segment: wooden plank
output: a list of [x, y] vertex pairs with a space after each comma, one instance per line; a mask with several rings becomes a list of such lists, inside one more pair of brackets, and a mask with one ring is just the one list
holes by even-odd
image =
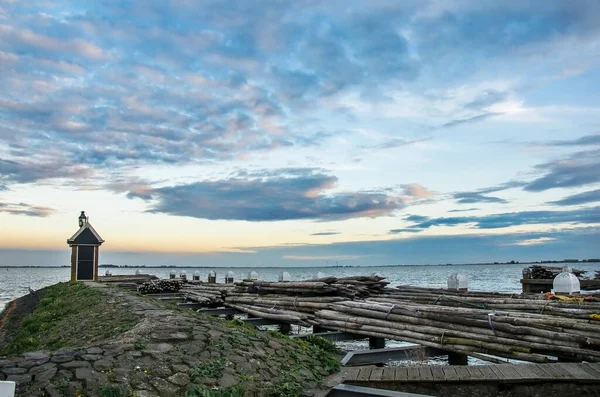
[[419, 367], [408, 367], [407, 370], [407, 381], [411, 381], [413, 382], [417, 381], [417, 382], [421, 380], [420, 377]]
[[515, 369], [513, 364], [501, 364], [497, 365], [498, 370], [504, 375], [504, 379], [512, 381], [517, 380], [521, 380], [522, 378], [519, 373]]
[[600, 373], [600, 363], [588, 363], [587, 366], [596, 371]]
[[369, 380], [372, 381], [378, 382], [381, 381], [383, 373], [383, 368], [381, 367], [376, 367], [372, 369], [371, 374]]
[[589, 363], [583, 363], [585, 364], [581, 364], [582, 369], [586, 371], [596, 380], [600, 380], [600, 368], [599, 366], [598, 370], [594, 369], [592, 365]]
[[408, 376], [408, 372], [406, 367], [396, 367], [395, 372], [395, 380], [398, 381], [404, 382], [407, 380]]
[[575, 379], [582, 380], [588, 380], [593, 379], [588, 373], [581, 368], [579, 364], [575, 363], [562, 363], [560, 364], [556, 364], [560, 367], [559, 368], [571, 374]]
[[353, 367], [348, 369], [344, 377], [344, 381], [356, 381], [357, 378], [360, 372], [361, 367]]
[[437, 365], [432, 365], [430, 369], [432, 373], [434, 382], [435, 381], [440, 382], [445, 380], [445, 375], [441, 366]]
[[550, 379], [554, 380], [555, 379], [565, 379], [567, 378], [566, 374], [560, 372], [553, 368], [552, 364], [539, 364], [538, 367], [548, 374], [549, 378]]
[[481, 365], [483, 366], [478, 366], [478, 367], [482, 374], [484, 380], [498, 380], [498, 377], [496, 373], [492, 370], [491, 365]]
[[454, 366], [454, 367], [458, 376], [459, 380], [463, 381], [464, 380], [470, 380], [470, 374], [468, 370], [467, 371], [467, 366], [462, 365], [461, 365]]
[[533, 369], [536, 365], [528, 364], [519, 364], [515, 365], [515, 370], [520, 374], [523, 379], [534, 380], [540, 379], [538, 373], [534, 372]]
[[395, 368], [393, 367], [385, 367], [384, 369], [383, 367], [383, 372], [381, 378], [382, 381], [394, 381], [395, 379]]
[[538, 380], [543, 381], [547, 380], [551, 380], [552, 378], [550, 375], [541, 368], [540, 368], [539, 364], [532, 364], [530, 370], [534, 373], [536, 374]]
[[466, 368], [469, 374], [471, 380], [481, 380], [485, 379], [485, 378], [479, 367], [480, 366], [467, 366]]
[[428, 366], [422, 366], [418, 368], [421, 381], [423, 381], [428, 382], [433, 381], [433, 375], [430, 367]]
[[368, 382], [370, 378], [370, 375], [372, 371], [373, 367], [369, 366], [365, 367], [361, 367], [359, 375], [357, 377], [356, 381], [359, 382]]
[[446, 366], [442, 368], [445, 376], [446, 381], [458, 381], [459, 379], [458, 375], [454, 366]]
[[494, 373], [497, 377], [498, 380], [505, 380], [505, 375], [499, 370], [498, 365], [494, 364], [489, 366], [490, 368]]

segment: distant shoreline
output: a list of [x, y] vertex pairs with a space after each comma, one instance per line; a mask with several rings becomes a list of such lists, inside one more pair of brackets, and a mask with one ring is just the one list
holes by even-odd
[[[221, 268], [225, 269], [234, 268], [323, 268], [359, 268], [382, 267], [392, 267], [431, 266], [479, 266], [502, 265], [550, 265], [600, 263], [600, 259], [592, 259], [574, 260], [550, 261], [540, 261], [522, 262], [518, 261], [502, 262], [468, 263], [425, 264], [413, 265], [391, 264], [393, 265], [327, 265], [321, 266], [317, 265], [309, 266], [195, 266], [173, 265], [161, 265], [157, 266], [139, 265], [123, 265], [101, 264], [98, 268], [117, 269], [137, 268], [162, 269], [195, 268], [200, 269]], [[69, 268], [69, 265], [55, 266], [29, 265], [0, 265], [0, 269], [5, 268]]]

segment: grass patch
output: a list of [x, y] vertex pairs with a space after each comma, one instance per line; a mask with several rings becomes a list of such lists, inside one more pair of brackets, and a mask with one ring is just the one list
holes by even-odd
[[226, 361], [224, 357], [219, 357], [213, 359], [210, 361], [199, 365], [191, 371], [192, 378], [193, 380], [210, 378], [213, 379], [218, 379], [222, 377], [226, 365]]
[[40, 300], [32, 312], [14, 321], [10, 321], [5, 325], [11, 328], [15, 336], [10, 343], [5, 346], [0, 346], [0, 355], [17, 354], [29, 351], [44, 350], [56, 350], [63, 347], [82, 347], [82, 341], [89, 344], [117, 336], [130, 329], [137, 323], [138, 318], [118, 305], [109, 303], [105, 294], [81, 283], [60, 283], [38, 291]]

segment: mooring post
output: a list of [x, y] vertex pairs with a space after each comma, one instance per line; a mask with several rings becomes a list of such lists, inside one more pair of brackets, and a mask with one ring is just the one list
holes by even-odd
[[468, 357], [466, 354], [450, 352], [448, 354], [448, 364], [451, 365], [468, 365]]
[[369, 348], [372, 349], [381, 349], [385, 348], [385, 338], [377, 337], [369, 337]]
[[279, 326], [279, 331], [280, 333], [285, 335], [289, 335], [291, 331], [291, 324], [287, 323], [280, 323]]

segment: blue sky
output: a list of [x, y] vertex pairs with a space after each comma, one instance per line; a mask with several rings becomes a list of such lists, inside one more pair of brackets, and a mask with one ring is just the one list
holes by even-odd
[[600, 257], [600, 70], [600, 4], [596, 1], [253, 1], [0, 1], [0, 264], [61, 264], [69, 262], [66, 240], [74, 231], [79, 210], [85, 210], [104, 240], [101, 262], [138, 264], [229, 265], [413, 264]]

